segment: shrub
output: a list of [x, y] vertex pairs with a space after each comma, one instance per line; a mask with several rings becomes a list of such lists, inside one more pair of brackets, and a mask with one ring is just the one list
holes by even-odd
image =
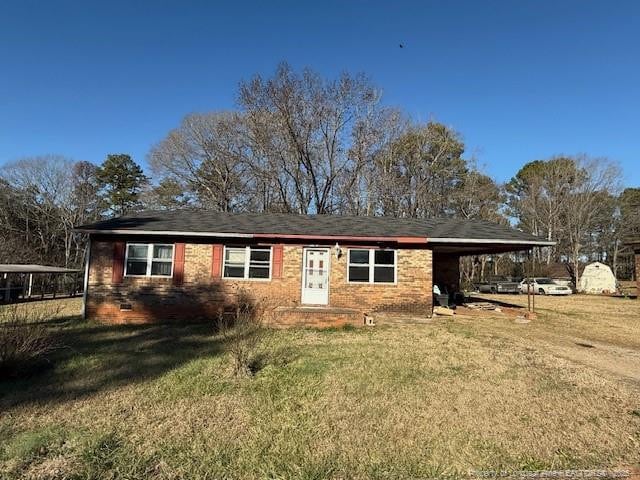
[[55, 349], [55, 342], [43, 322], [55, 316], [55, 312], [45, 310], [37, 311], [27, 305], [4, 307], [0, 312], [0, 379], [22, 376], [47, 363], [49, 354]]
[[253, 374], [257, 350], [264, 334], [264, 329], [262, 321], [267, 310], [265, 302], [256, 302], [247, 291], [239, 290], [234, 311], [227, 315], [221, 314], [219, 321], [219, 328], [225, 340], [226, 349], [232, 356], [234, 376], [247, 376]]

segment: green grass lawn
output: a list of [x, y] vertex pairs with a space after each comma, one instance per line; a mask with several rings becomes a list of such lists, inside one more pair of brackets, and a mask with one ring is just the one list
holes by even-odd
[[[63, 347], [55, 351], [50, 368], [30, 378], [0, 382], [0, 478], [387, 478], [426, 477], [443, 473], [460, 474], [480, 469], [521, 470], [576, 468], [609, 468], [636, 465], [640, 458], [640, 393], [638, 386], [599, 370], [552, 353], [534, 336], [524, 334], [530, 325], [517, 325], [504, 318], [436, 320], [429, 324], [328, 331], [300, 330], [269, 331], [256, 353], [256, 373], [251, 377], [235, 379], [225, 344], [207, 325], [177, 326], [113, 326], [84, 323], [74, 316], [79, 301], [66, 299], [61, 316], [49, 325]], [[552, 315], [545, 312], [535, 328], [542, 328]]]

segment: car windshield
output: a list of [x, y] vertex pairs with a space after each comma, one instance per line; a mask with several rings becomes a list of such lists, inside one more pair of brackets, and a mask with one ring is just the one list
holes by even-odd
[[541, 284], [554, 284], [553, 280], [549, 278], [538, 278], [537, 280], [536, 278], [536, 283]]

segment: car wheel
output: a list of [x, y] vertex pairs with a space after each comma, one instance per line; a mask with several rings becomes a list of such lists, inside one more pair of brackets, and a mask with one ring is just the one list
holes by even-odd
[[539, 294], [544, 295], [546, 294], [545, 290], [543, 288], [539, 288]]

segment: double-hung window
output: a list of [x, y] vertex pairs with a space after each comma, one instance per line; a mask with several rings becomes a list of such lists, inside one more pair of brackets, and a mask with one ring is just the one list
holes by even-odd
[[231, 279], [260, 279], [267, 280], [271, 278], [271, 247], [261, 247], [247, 246], [245, 247], [225, 247], [224, 256], [224, 264], [223, 277]]
[[395, 250], [379, 249], [349, 249], [348, 254], [348, 282], [353, 283], [396, 283], [396, 260], [397, 256]]
[[171, 277], [173, 272], [174, 244], [129, 243], [126, 245], [125, 270], [125, 276], [167, 277]]

